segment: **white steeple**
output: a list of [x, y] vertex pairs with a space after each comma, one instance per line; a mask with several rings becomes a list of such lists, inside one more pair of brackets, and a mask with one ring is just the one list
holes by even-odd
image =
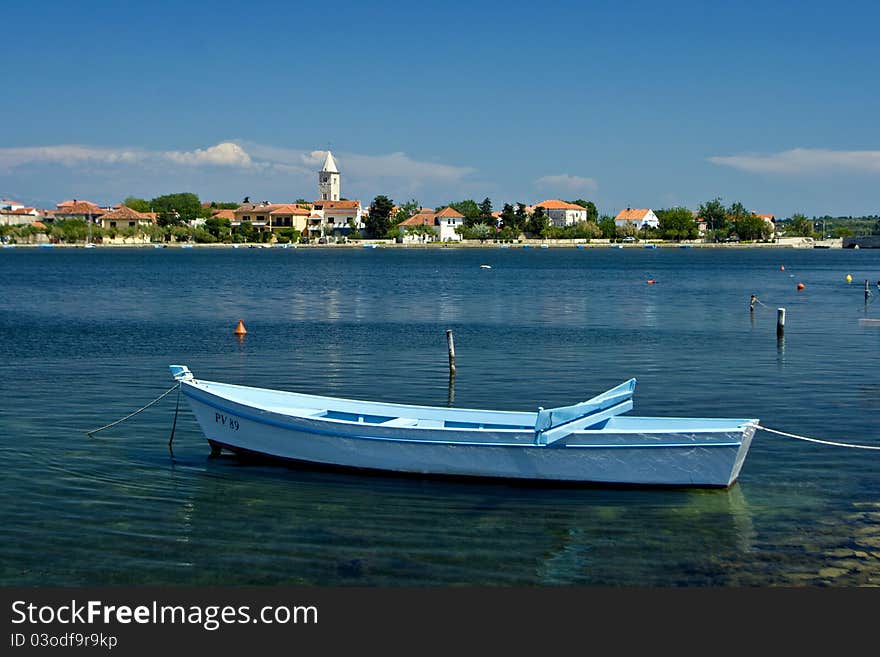
[[331, 151], [328, 150], [326, 154], [325, 160], [322, 169], [325, 172], [338, 173], [337, 166], [333, 157]]
[[319, 175], [319, 200], [323, 200], [336, 201], [340, 200], [340, 174], [331, 152], [328, 150], [326, 154], [325, 160]]

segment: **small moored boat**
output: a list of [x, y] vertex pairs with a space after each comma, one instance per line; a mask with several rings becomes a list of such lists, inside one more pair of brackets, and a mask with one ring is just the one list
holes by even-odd
[[214, 452], [229, 451], [317, 465], [407, 473], [610, 484], [729, 487], [739, 476], [759, 420], [755, 419], [632, 417], [622, 415], [631, 409], [636, 380], [632, 379], [579, 404], [527, 412], [421, 406], [353, 400], [244, 386], [197, 379], [185, 365], [169, 366]]

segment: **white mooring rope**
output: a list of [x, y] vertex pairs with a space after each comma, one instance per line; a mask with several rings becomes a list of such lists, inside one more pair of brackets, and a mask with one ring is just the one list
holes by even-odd
[[822, 440], [799, 435], [768, 428], [761, 425], [756, 425], [756, 429], [804, 441], [828, 445], [842, 447], [872, 450], [880, 450], [880, 446], [871, 446], [838, 442]]
[[179, 383], [174, 383], [176, 384], [149, 403], [141, 408], [120, 419], [101, 427], [90, 431], [85, 431], [90, 438], [95, 433], [99, 432], [112, 427], [140, 413], [158, 402], [176, 389], [178, 389], [180, 385]]

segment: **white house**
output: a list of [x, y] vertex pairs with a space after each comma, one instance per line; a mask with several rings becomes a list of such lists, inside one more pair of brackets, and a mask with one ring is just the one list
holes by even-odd
[[[464, 216], [449, 206], [436, 213], [422, 208], [417, 214], [398, 224], [401, 228], [423, 226], [431, 228], [437, 240], [442, 241], [461, 241], [462, 237], [456, 230], [464, 225]], [[417, 241], [424, 238], [420, 235], [409, 234], [404, 236], [404, 241]]]
[[359, 231], [363, 226], [363, 209], [359, 200], [315, 200], [312, 205], [312, 210], [309, 219], [309, 230], [313, 236], [334, 235], [345, 235], [349, 233], [349, 228], [352, 223]]
[[556, 199], [551, 199], [535, 204], [532, 208], [543, 207], [547, 213], [553, 225], [560, 227], [570, 226], [587, 220], [587, 210], [581, 206]]
[[456, 230], [464, 225], [464, 216], [451, 207], [446, 207], [435, 215], [436, 227], [440, 241], [459, 241], [463, 238]]
[[657, 228], [659, 225], [659, 219], [651, 209], [635, 209], [627, 207], [626, 209], [620, 211], [615, 218], [615, 224], [619, 227], [623, 227], [630, 223], [634, 225], [636, 229], [641, 229], [646, 225], [652, 228]]

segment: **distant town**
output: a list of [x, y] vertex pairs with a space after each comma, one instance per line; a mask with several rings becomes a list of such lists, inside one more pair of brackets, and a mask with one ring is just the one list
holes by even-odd
[[331, 152], [327, 152], [318, 176], [316, 200], [298, 199], [280, 204], [246, 197], [240, 202], [202, 202], [195, 193], [174, 193], [147, 200], [130, 196], [115, 206], [102, 206], [82, 198], [59, 202], [54, 209], [37, 209], [11, 199], [0, 199], [0, 238], [4, 246], [57, 244], [62, 245], [225, 244], [346, 244], [363, 240], [388, 240], [399, 244], [509, 243], [539, 240], [557, 243], [612, 243], [659, 242], [725, 244], [767, 244], [827, 242], [840, 246], [847, 237], [880, 236], [880, 215], [861, 217], [806, 217], [803, 213], [779, 220], [772, 214], [748, 210], [740, 201], [727, 205], [719, 198], [708, 200], [697, 208], [622, 208], [614, 215], [601, 215], [591, 200], [546, 199], [533, 203], [504, 203], [499, 210], [488, 197], [479, 202], [469, 199], [434, 207], [422, 207], [417, 200], [400, 203], [380, 194], [367, 205], [341, 196], [342, 176]]

